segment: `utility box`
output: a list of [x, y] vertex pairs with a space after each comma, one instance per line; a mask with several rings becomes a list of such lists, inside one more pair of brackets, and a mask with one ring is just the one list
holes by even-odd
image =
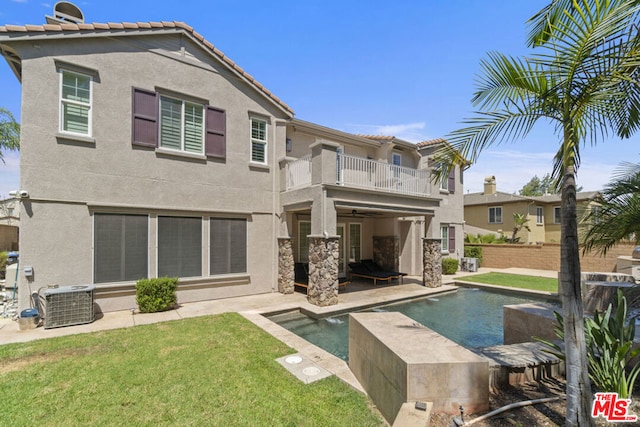
[[95, 321], [94, 304], [94, 285], [81, 285], [79, 286], [70, 286], [48, 289], [44, 291], [45, 302], [45, 306], [44, 329], [89, 323]]
[[478, 268], [478, 258], [464, 257], [462, 258], [461, 259], [461, 269], [462, 271], [473, 272], [477, 272]]

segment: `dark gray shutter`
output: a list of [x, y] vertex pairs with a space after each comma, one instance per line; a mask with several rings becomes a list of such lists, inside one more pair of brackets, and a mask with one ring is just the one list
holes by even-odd
[[455, 164], [452, 168], [449, 173], [448, 180], [448, 190], [451, 194], [455, 192]]
[[134, 87], [132, 97], [132, 144], [140, 146], [151, 147], [156, 147], [158, 144], [158, 117], [157, 94], [154, 92]]
[[205, 154], [210, 157], [222, 158], [226, 158], [226, 112], [224, 110], [209, 106], [207, 106], [206, 121]]
[[450, 226], [449, 229], [448, 234], [449, 232], [449, 252], [453, 252], [456, 250], [455, 243], [455, 228], [454, 226]]

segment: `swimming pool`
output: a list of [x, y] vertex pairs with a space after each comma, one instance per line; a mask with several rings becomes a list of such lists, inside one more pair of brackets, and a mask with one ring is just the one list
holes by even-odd
[[[529, 297], [522, 297], [472, 288], [461, 288], [454, 292], [397, 304], [383, 306], [363, 311], [395, 311], [400, 312], [459, 344], [469, 348], [475, 348], [503, 344], [503, 306], [507, 305], [546, 301]], [[314, 319], [297, 311], [271, 316], [269, 319], [312, 343], [344, 360], [348, 360], [348, 314], [322, 319]]]

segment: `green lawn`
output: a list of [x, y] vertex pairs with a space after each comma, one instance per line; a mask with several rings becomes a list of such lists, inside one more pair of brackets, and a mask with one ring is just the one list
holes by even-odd
[[550, 278], [493, 272], [462, 277], [462, 281], [466, 281], [516, 288], [558, 293], [558, 280], [554, 278]]
[[54, 426], [118, 425], [152, 426], [328, 426], [380, 426], [385, 424], [372, 410], [366, 396], [352, 389], [334, 376], [305, 386], [274, 359], [295, 352], [239, 315], [231, 313], [135, 327], [0, 346], [0, 401], [3, 409], [0, 425], [15, 426], [41, 425]]

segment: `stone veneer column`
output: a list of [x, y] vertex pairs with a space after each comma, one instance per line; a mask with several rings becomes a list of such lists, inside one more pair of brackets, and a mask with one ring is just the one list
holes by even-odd
[[423, 285], [427, 287], [433, 287], [433, 288], [442, 286], [441, 239], [423, 238]]
[[319, 306], [326, 306], [338, 304], [338, 273], [339, 251], [339, 237], [331, 237], [330, 238], [309, 236], [309, 284], [307, 297], [309, 303]]
[[284, 294], [290, 294], [294, 292], [294, 263], [292, 239], [290, 238], [278, 238], [278, 291]]

